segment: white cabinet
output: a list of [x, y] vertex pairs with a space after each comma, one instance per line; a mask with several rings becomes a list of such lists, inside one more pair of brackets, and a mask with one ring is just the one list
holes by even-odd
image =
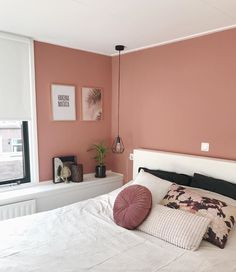
[[51, 182], [42, 182], [38, 185], [23, 189], [20, 189], [12, 191], [8, 191], [0, 193], [0, 206], [13, 203], [34, 199], [36, 200], [36, 212], [44, 211], [60, 207], [100, 195], [105, 194], [122, 186], [123, 184], [123, 175], [109, 171], [107, 171], [107, 178], [95, 178], [93, 174], [88, 174], [84, 175], [84, 181], [80, 183], [70, 183], [66, 184], [64, 183], [54, 184], [50, 181]]

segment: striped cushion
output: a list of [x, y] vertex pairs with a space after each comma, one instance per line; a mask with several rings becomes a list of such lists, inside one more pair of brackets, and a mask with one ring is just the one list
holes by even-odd
[[149, 234], [173, 244], [179, 247], [186, 249], [192, 250], [196, 250], [199, 246], [210, 222], [210, 219], [192, 214], [184, 211], [173, 209], [157, 204], [152, 209], [149, 215], [145, 221], [138, 227], [139, 230]]

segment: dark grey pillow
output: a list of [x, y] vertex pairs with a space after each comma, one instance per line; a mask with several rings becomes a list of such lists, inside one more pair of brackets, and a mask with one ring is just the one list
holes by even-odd
[[189, 176], [185, 174], [181, 174], [174, 172], [165, 171], [161, 170], [157, 170], [149, 169], [144, 167], [140, 167], [138, 171], [139, 171], [139, 173], [142, 168], [144, 171], [149, 173], [155, 176], [168, 181], [173, 182], [177, 184], [182, 185], [189, 186], [192, 178], [192, 176]]
[[232, 198], [236, 200], [236, 184], [223, 180], [195, 173], [193, 178], [190, 184], [191, 187], [194, 187], [203, 189], [221, 194], [222, 195]]

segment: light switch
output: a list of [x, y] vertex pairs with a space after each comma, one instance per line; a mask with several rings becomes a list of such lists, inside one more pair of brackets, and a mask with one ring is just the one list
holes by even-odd
[[205, 152], [209, 152], [209, 143], [206, 143], [202, 142], [201, 145], [201, 151]]
[[129, 156], [129, 160], [133, 160], [133, 153], [130, 153]]

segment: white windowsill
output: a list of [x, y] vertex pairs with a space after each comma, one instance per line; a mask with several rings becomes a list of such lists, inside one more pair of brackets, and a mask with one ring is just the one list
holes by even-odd
[[26, 184], [19, 185], [13, 186], [7, 188], [0, 188], [0, 205], [4, 205], [9, 202], [13, 203], [14, 202], [21, 201], [23, 196], [29, 199], [36, 198], [42, 196], [47, 196], [51, 194], [59, 193], [67, 191], [71, 191], [80, 188], [80, 189], [84, 188], [88, 188], [92, 186], [99, 186], [100, 183], [105, 184], [114, 181], [116, 181], [118, 177], [123, 178], [123, 174], [116, 173], [111, 171], [107, 171], [107, 178], [95, 178], [93, 173], [84, 175], [84, 181], [79, 183], [69, 182], [71, 183], [61, 183], [55, 184], [51, 181], [40, 182], [36, 184], [31, 184], [26, 187]]
[[[0, 186], [0, 195], [1, 197], [1, 193], [5, 193], [6, 192], [19, 190], [27, 188], [36, 187], [34, 186], [38, 186], [42, 183], [41, 182], [29, 182], [27, 183], [23, 183], [19, 185], [15, 184], [13, 185], [9, 184], [3, 185]], [[52, 181], [46, 181], [45, 183], [48, 183]], [[45, 182], [42, 182], [43, 183]]]

